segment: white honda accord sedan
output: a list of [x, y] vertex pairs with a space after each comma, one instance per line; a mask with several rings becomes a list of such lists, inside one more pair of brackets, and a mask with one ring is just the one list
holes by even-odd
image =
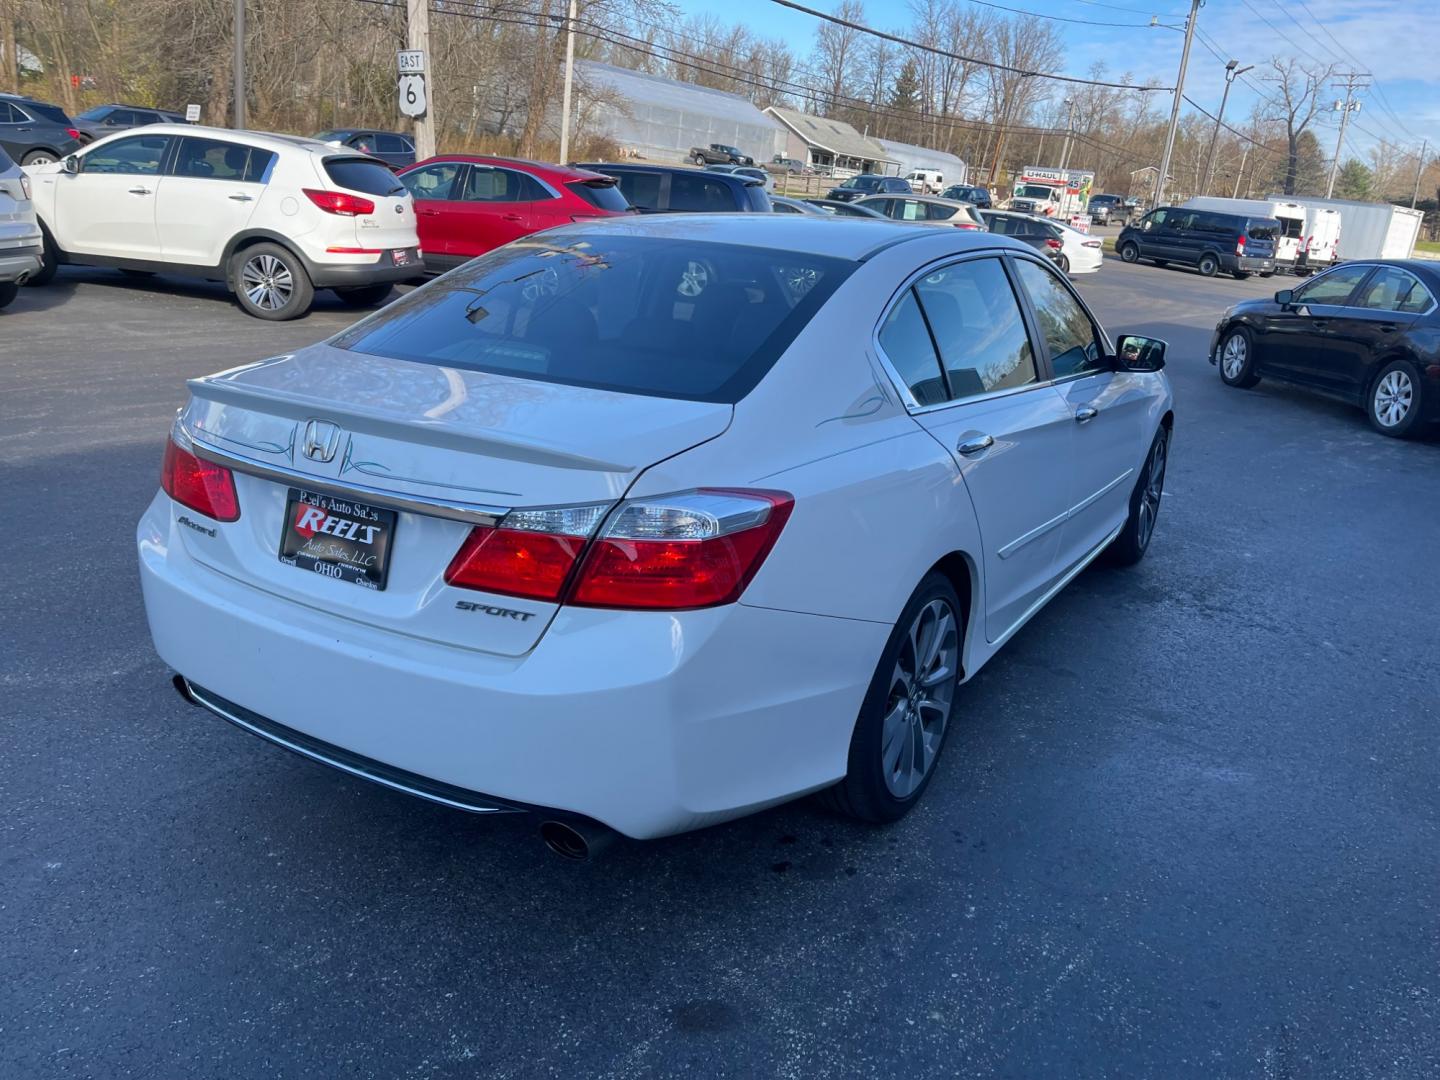
[[1040, 607], [1099, 554], [1134, 563], [1149, 546], [1160, 504], [1173, 412], [1161, 341], [1134, 336], [1112, 343], [1064, 278], [1027, 246], [989, 233], [774, 215], [659, 215], [537, 233], [466, 264], [323, 343], [191, 382], [166, 448], [161, 489], [137, 526], [144, 595], [153, 641], [189, 700], [271, 741], [357, 775], [462, 809], [536, 813], [551, 847], [575, 857], [610, 830], [643, 839], [695, 829], [817, 791], [837, 810], [874, 822], [900, 818], [924, 793], [947, 735], [967, 711], [961, 687]]

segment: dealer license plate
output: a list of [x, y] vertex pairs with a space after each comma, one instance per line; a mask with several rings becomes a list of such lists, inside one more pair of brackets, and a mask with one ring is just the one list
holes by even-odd
[[280, 561], [295, 567], [378, 591], [385, 589], [391, 545], [398, 515], [394, 511], [303, 489], [289, 488], [279, 553]]
[[401, 267], [413, 265], [416, 260], [416, 249], [392, 249], [392, 261], [394, 266]]

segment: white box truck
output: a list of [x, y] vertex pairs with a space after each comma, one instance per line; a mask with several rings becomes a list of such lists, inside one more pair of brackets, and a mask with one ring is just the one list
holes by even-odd
[[1015, 181], [1011, 198], [1004, 203], [1002, 208], [1047, 217], [1079, 227], [1078, 222], [1084, 221], [1084, 231], [1088, 231], [1088, 203], [1095, 174], [1088, 170], [1066, 170], [1028, 165]]
[[1281, 223], [1281, 231], [1276, 241], [1275, 264], [1277, 273], [1292, 272], [1299, 261], [1306, 223], [1306, 208], [1297, 202], [1287, 198], [1273, 196], [1266, 199], [1240, 199], [1217, 197], [1194, 197], [1183, 204], [1184, 208], [1253, 216], [1273, 217]]
[[1305, 231], [1296, 268], [1298, 274], [1313, 274], [1329, 267], [1339, 260], [1339, 244], [1343, 223], [1341, 213], [1334, 208], [1306, 206]]
[[1423, 219], [1421, 211], [1390, 204], [1295, 195], [1294, 199], [1308, 208], [1339, 210], [1341, 221], [1338, 254], [1340, 260], [1371, 259], [1402, 259], [1412, 257]]

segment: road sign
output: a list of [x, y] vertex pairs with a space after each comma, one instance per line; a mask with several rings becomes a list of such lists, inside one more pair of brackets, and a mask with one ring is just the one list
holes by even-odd
[[397, 51], [397, 69], [400, 74], [420, 74], [426, 71], [426, 59], [424, 49], [411, 49]]
[[399, 109], [402, 115], [418, 119], [426, 114], [428, 107], [425, 76], [422, 72], [418, 74], [401, 74], [398, 79]]
[[199, 104], [192, 103], [187, 105], [185, 116], [186, 121], [190, 123], [196, 123], [200, 120], [201, 112], [201, 108]]

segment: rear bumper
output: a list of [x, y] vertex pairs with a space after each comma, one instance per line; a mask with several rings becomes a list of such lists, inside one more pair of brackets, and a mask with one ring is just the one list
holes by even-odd
[[315, 288], [342, 288], [389, 282], [402, 282], [423, 277], [426, 273], [426, 265], [418, 248], [413, 247], [407, 250], [414, 252], [414, 261], [404, 266], [395, 266], [392, 251], [386, 248], [374, 262], [356, 263], [316, 262], [307, 257], [307, 269]]
[[0, 248], [0, 282], [13, 282], [23, 275], [39, 273], [42, 263], [42, 249], [38, 243], [33, 247], [24, 247]]
[[592, 818], [634, 838], [648, 838], [704, 827], [826, 786], [844, 775], [853, 724], [889, 629], [881, 624], [732, 605], [691, 612], [635, 613], [563, 607], [535, 649], [521, 657], [503, 657], [425, 640], [345, 619], [274, 595], [194, 562], [176, 535], [172, 502], [158, 493], [137, 528], [142, 590], [153, 641], [162, 659], [204, 693], [275, 726], [340, 751], [506, 807], [547, 808]]
[[1273, 259], [1247, 256], [1233, 256], [1227, 261], [1231, 264], [1225, 268], [1235, 271], [1257, 273], [1270, 272], [1277, 270], [1277, 264]]

